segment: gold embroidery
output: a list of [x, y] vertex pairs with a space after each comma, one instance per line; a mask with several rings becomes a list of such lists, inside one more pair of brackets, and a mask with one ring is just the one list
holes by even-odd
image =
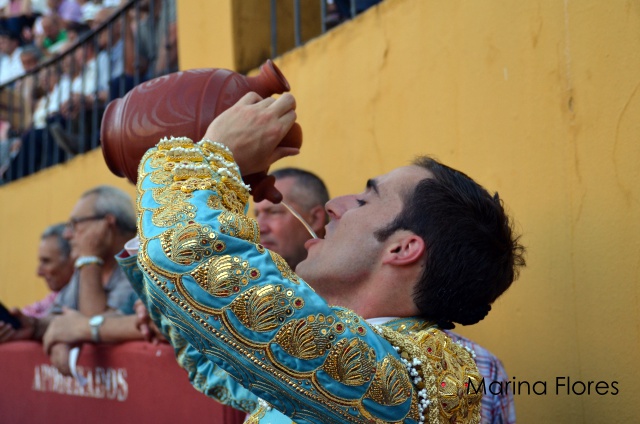
[[238, 196], [236, 192], [232, 190], [223, 190], [222, 203], [227, 210], [233, 213], [244, 216], [244, 206], [247, 199], [243, 202]]
[[406, 318], [400, 318], [394, 319], [384, 324], [384, 326], [392, 329], [399, 332], [404, 333], [413, 332], [417, 332], [425, 330], [431, 327], [435, 327], [435, 323], [430, 321], [426, 321], [423, 319], [415, 317], [410, 317]]
[[271, 257], [277, 268], [281, 273], [283, 277], [287, 279], [296, 284], [299, 284], [299, 279], [297, 275], [293, 272], [285, 260], [278, 254], [272, 251], [269, 251]]
[[185, 202], [173, 202], [159, 207], [152, 212], [152, 223], [158, 227], [169, 227], [181, 222], [195, 218], [195, 206]]
[[218, 216], [218, 220], [220, 224], [220, 231], [233, 237], [240, 238], [255, 243], [259, 242], [259, 233], [256, 221], [243, 215], [241, 215], [227, 211], [222, 211]]
[[178, 149], [168, 150], [166, 153], [166, 157], [167, 161], [176, 162], [202, 162], [203, 158], [202, 153], [197, 149], [192, 146], [191, 147]]
[[205, 165], [194, 166], [189, 163], [180, 162], [179, 164], [175, 166], [172, 172], [174, 181], [182, 181], [190, 179], [199, 179], [204, 180], [212, 178], [211, 170]]
[[434, 382], [438, 391], [438, 399], [440, 414], [448, 420], [470, 419], [472, 423], [479, 421], [480, 402], [482, 394], [467, 390], [470, 381], [477, 385], [482, 378], [478, 372], [477, 367], [470, 354], [461, 346], [454, 342], [442, 332], [435, 330], [420, 333], [417, 339], [418, 343], [423, 346], [429, 361], [432, 365], [435, 378]]
[[210, 227], [191, 222], [186, 225], [179, 223], [173, 228], [166, 231], [160, 237], [161, 246], [167, 258], [176, 263], [183, 265], [190, 265], [212, 255], [214, 251], [219, 251], [224, 250], [224, 243], [217, 241], [217, 236]]
[[170, 187], [174, 190], [179, 190], [185, 193], [191, 193], [197, 190], [207, 190], [211, 189], [215, 187], [215, 181], [208, 179], [203, 179], [195, 177], [192, 177], [187, 179], [179, 181], [175, 181]]
[[259, 278], [260, 272], [255, 268], [249, 268], [248, 262], [232, 256], [226, 255], [222, 256], [215, 256], [199, 266], [190, 273], [192, 277], [196, 280], [201, 287], [211, 294], [218, 297], [227, 297], [239, 292], [241, 288], [247, 285], [249, 281]]
[[335, 380], [350, 386], [359, 386], [364, 384], [370, 380], [375, 373], [376, 366], [375, 353], [373, 349], [361, 340], [355, 339], [342, 339], [333, 347], [322, 367], [323, 370]]
[[288, 353], [294, 357], [307, 360], [316, 358], [325, 354], [327, 350], [331, 348], [331, 344], [335, 337], [328, 326], [316, 319], [308, 319], [312, 317], [295, 321], [289, 322], [279, 330], [273, 341], [278, 344]]
[[170, 172], [168, 172], [158, 169], [151, 173], [150, 180], [154, 183], [163, 186], [160, 190], [164, 191], [169, 189], [166, 186], [172, 183], [173, 179]]
[[[230, 205], [230, 210], [237, 210], [244, 211], [244, 205], [249, 201], [249, 192], [238, 184], [239, 182], [225, 176], [221, 176], [218, 185], [218, 189], [222, 196], [223, 203]], [[235, 197], [229, 197], [229, 193], [233, 193]]]
[[190, 138], [186, 137], [172, 137], [168, 139], [166, 137], [158, 142], [157, 147], [158, 151], [165, 151], [169, 150], [173, 148], [191, 148], [194, 146], [194, 142]]
[[[269, 373], [311, 401], [323, 405], [329, 411], [343, 418], [340, 423], [348, 422], [361, 423], [383, 423], [383, 421], [371, 417], [362, 406], [360, 400], [347, 400], [340, 398], [335, 398], [326, 393], [319, 393], [302, 386], [298, 380], [294, 380], [279, 368], [275, 368], [276, 363], [265, 361], [262, 355], [256, 356], [255, 351], [247, 349], [227, 334], [220, 332], [200, 318], [196, 311], [199, 310], [199, 305], [192, 299], [187, 297], [183, 300], [169, 294], [172, 292], [167, 288], [166, 282], [159, 277], [163, 276], [172, 280], [171, 276], [161, 269], [154, 265], [144, 251], [140, 255], [140, 264], [147, 276], [151, 279], [151, 283], [171, 301], [187, 312], [195, 322], [200, 322], [206, 331], [210, 332], [211, 336], [234, 349], [239, 355], [245, 357], [257, 366], [263, 369], [265, 373]], [[358, 407], [362, 415], [356, 416], [348, 412], [344, 407]], [[313, 387], [317, 390], [321, 388], [315, 382]], [[233, 330], [225, 321], [226, 329]], [[332, 423], [336, 420], [326, 420]], [[220, 318], [225, 318], [223, 313]]]
[[381, 405], [388, 406], [394, 406], [402, 403], [412, 396], [413, 390], [404, 365], [398, 360], [391, 356], [386, 356], [378, 366], [374, 378], [365, 395], [365, 398], [369, 398]]
[[481, 393], [467, 393], [469, 381], [477, 385], [482, 378], [478, 372], [477, 367], [470, 354], [462, 347], [454, 342], [443, 332], [434, 328], [430, 328], [419, 333], [403, 334], [382, 326], [381, 330], [385, 338], [400, 349], [403, 357], [420, 359], [421, 364], [416, 368], [421, 369], [424, 381], [419, 384], [417, 388], [426, 387], [431, 404], [428, 411], [429, 422], [434, 423], [462, 421], [472, 423], [480, 423], [480, 405]]
[[[218, 156], [227, 162], [233, 162], [233, 158], [230, 152], [226, 149], [216, 146], [208, 140], [202, 140], [199, 144], [202, 152], [206, 156], [214, 155], [214, 159], [216, 155]], [[212, 160], [211, 162], [219, 167], [226, 165], [219, 160]]]
[[219, 197], [217, 191], [216, 193], [209, 196], [207, 202], [207, 206], [211, 209], [215, 210], [219, 210], [224, 209], [224, 207], [220, 198]]
[[163, 152], [157, 151], [151, 158], [150, 163], [151, 167], [155, 169], [160, 168], [162, 167], [166, 160], [165, 152]]
[[[362, 336], [366, 335], [367, 329], [362, 323], [361, 318], [354, 312], [350, 310], [344, 309], [339, 309], [335, 311], [336, 314], [344, 324], [351, 331], [355, 334]], [[341, 328], [336, 328], [337, 332], [341, 332], [344, 330]]]
[[271, 331], [281, 326], [287, 317], [293, 313], [293, 308], [292, 303], [300, 303], [302, 299], [293, 297], [294, 294], [292, 290], [284, 290], [281, 285], [266, 285], [258, 287], [253, 287], [240, 294], [229, 306], [244, 326], [253, 331], [262, 332]]

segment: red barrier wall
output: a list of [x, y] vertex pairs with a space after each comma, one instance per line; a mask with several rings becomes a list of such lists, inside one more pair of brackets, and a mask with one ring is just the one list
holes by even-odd
[[72, 424], [77, 423], [166, 423], [201, 422], [227, 424], [243, 423], [244, 413], [222, 405], [198, 392], [189, 383], [186, 372], [179, 367], [175, 360], [173, 349], [165, 343], [157, 346], [144, 342], [132, 342], [116, 345], [83, 345], [78, 362], [78, 373], [87, 377], [88, 383], [82, 388], [73, 377], [64, 377], [51, 364], [47, 356], [43, 353], [41, 344], [36, 342], [13, 342], [0, 345], [0, 424], [30, 424], [39, 422]]

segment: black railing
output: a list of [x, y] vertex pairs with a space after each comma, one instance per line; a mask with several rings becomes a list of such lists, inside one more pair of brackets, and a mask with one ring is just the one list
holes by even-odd
[[175, 0], [132, 0], [117, 9], [107, 9], [97, 15], [90, 28], [80, 26], [68, 28], [70, 39], [60, 53], [29, 70], [23, 75], [0, 86], [0, 183], [16, 180], [44, 168], [64, 162], [74, 155], [99, 147], [100, 122], [106, 106], [112, 99], [122, 96], [136, 85], [149, 79], [177, 70], [177, 50], [175, 20]]
[[[382, 1], [383, 0], [319, 0], [320, 8], [320, 34], [324, 33], [343, 22], [353, 18], [360, 13]], [[303, 37], [302, 12], [302, 8], [317, 7], [318, 2], [303, 0], [291, 0], [293, 4], [293, 46], [298, 47], [304, 44]], [[271, 0], [270, 5], [271, 37], [271, 59], [285, 52], [278, 51], [278, 30], [279, 24], [277, 10], [278, 6], [282, 4], [282, 0]]]

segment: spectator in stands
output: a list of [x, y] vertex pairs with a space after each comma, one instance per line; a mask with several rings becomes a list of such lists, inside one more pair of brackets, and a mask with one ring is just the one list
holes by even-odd
[[42, 29], [42, 33], [36, 32], [35, 44], [50, 54], [60, 53], [67, 40], [68, 36], [62, 20], [57, 14], [51, 14], [43, 17], [40, 23]]
[[21, 311], [23, 315], [38, 318], [44, 317], [49, 313], [59, 292], [69, 283], [74, 271], [74, 263], [71, 253], [71, 247], [68, 240], [63, 235], [66, 225], [64, 224], [57, 224], [47, 227], [41, 236], [38, 252], [38, 261], [37, 274], [44, 279], [51, 292], [45, 298], [30, 305], [23, 307]]
[[14, 307], [11, 313], [20, 320], [22, 327], [16, 330], [4, 322], [0, 322], [0, 343], [14, 340], [29, 339], [40, 340], [54, 316], [62, 312], [64, 307], [77, 310], [87, 317], [94, 317], [94, 331], [98, 330], [104, 319], [104, 315], [131, 314], [136, 297], [123, 270], [118, 265], [113, 256], [123, 248], [125, 242], [135, 236], [136, 230], [135, 214], [130, 196], [120, 189], [109, 186], [99, 186], [85, 192], [74, 207], [64, 232], [64, 237], [68, 239], [71, 245], [71, 254], [75, 259], [74, 265], [75, 271], [68, 285], [60, 291], [49, 314], [42, 318], [27, 317]]
[[159, 22], [160, 36], [158, 48], [158, 57], [155, 66], [155, 71], [156, 75], [163, 75], [169, 73], [178, 71], [177, 34], [176, 11], [176, 0], [162, 0], [161, 2]]
[[131, 9], [129, 15], [130, 23], [133, 27], [132, 32], [137, 35], [135, 39], [139, 49], [139, 55], [146, 60], [146, 74], [143, 79], [149, 79], [178, 70], [176, 11], [175, 0], [145, 0], [140, 3], [141, 16], [136, 16], [135, 9]]
[[[134, 66], [133, 37], [130, 25], [125, 24], [124, 39], [122, 36], [123, 22], [122, 18], [117, 18], [101, 31], [98, 36], [99, 54], [99, 62], [107, 74], [108, 84], [108, 90], [102, 90], [99, 94], [101, 102], [106, 102], [111, 99], [121, 97], [134, 87]], [[111, 19], [118, 9], [114, 7], [106, 7], [97, 12], [91, 24], [91, 28], [95, 31]]]
[[78, 4], [80, 5], [82, 12], [82, 23], [87, 24], [91, 23], [95, 17], [96, 13], [104, 7], [101, 3], [89, 0], [78, 0]]
[[20, 140], [15, 138], [9, 138], [10, 123], [7, 121], [0, 120], [0, 182], [4, 180], [4, 175], [11, 165], [12, 159], [17, 156], [20, 150]]
[[67, 34], [67, 39], [71, 46], [78, 43], [83, 36], [89, 33], [91, 29], [89, 25], [85, 23], [74, 23], [69, 24], [66, 30]]
[[104, 316], [103, 321], [97, 329], [93, 329], [91, 319], [75, 310], [66, 308], [52, 320], [43, 337], [43, 349], [50, 358], [51, 362], [64, 375], [71, 375], [69, 367], [69, 352], [71, 345], [83, 343], [119, 343], [145, 339], [156, 344], [160, 341], [166, 341], [153, 323], [149, 321], [146, 307], [138, 300], [135, 304], [136, 315], [112, 316]]
[[99, 100], [99, 93], [107, 89], [108, 85], [108, 73], [103, 67], [104, 63], [98, 63], [97, 52], [94, 43], [90, 41], [82, 43], [74, 50], [75, 64], [84, 64], [79, 68], [79, 72], [74, 75], [71, 84], [71, 94], [69, 98], [62, 106], [61, 111], [64, 117], [68, 119], [72, 119], [77, 117], [80, 107], [84, 102], [86, 107], [91, 108], [96, 101]]
[[48, 117], [49, 129], [57, 144], [69, 154], [74, 155], [85, 151], [88, 147], [88, 136], [89, 130], [94, 122], [100, 122], [105, 103], [101, 94], [107, 90], [108, 84], [108, 75], [104, 64], [98, 62], [95, 45], [91, 40], [75, 47], [73, 54], [74, 58], [72, 64], [84, 64], [71, 69], [75, 72], [71, 81], [70, 91], [67, 97], [63, 92], [63, 98], [59, 116], [52, 116]]
[[25, 28], [29, 28], [34, 24], [35, 16], [32, 9], [30, 0], [9, 0], [3, 10], [3, 17], [1, 26], [9, 31], [22, 36], [24, 32]]
[[24, 74], [24, 69], [20, 57], [22, 49], [20, 46], [20, 38], [18, 34], [7, 30], [0, 30], [0, 85], [4, 84]]
[[[24, 114], [20, 128], [21, 131], [25, 130], [31, 123], [36, 97], [38, 96], [37, 83], [37, 75], [31, 74], [25, 78], [18, 81], [16, 88], [20, 93], [23, 105], [22, 109]], [[20, 59], [25, 72], [27, 74], [35, 70], [40, 63], [43, 57], [42, 51], [36, 45], [30, 44], [24, 46], [20, 54]]]
[[50, 127], [58, 125], [62, 126], [65, 122], [60, 113], [61, 104], [68, 99], [71, 88], [71, 78], [70, 73], [74, 59], [73, 55], [68, 55], [62, 60], [60, 68], [54, 67], [43, 69], [38, 78], [38, 87], [45, 93], [37, 100], [32, 116], [31, 125], [23, 133], [20, 139], [19, 148], [11, 164], [10, 173], [12, 181], [13, 180], [57, 163], [64, 161], [64, 151], [54, 140]]
[[37, 67], [44, 56], [41, 50], [35, 45], [30, 44], [23, 47], [20, 56], [21, 61], [25, 72], [29, 72], [33, 70]]
[[[0, 92], [0, 108], [2, 111], [2, 116], [0, 116], [0, 178], [9, 167], [12, 156], [13, 158], [19, 149], [19, 144], [13, 139], [9, 137], [9, 130], [19, 127], [22, 116], [21, 112], [23, 105], [19, 92], [14, 89], [18, 88], [13, 83], [12, 86], [6, 88]], [[25, 71], [22, 64], [21, 57], [22, 48], [20, 46], [20, 38], [18, 34], [5, 29], [0, 28], [0, 85], [5, 84], [23, 75]]]
[[83, 18], [82, 9], [79, 3], [75, 0], [47, 0], [47, 4], [51, 12], [58, 15], [62, 20], [64, 26], [72, 22], [82, 22]]

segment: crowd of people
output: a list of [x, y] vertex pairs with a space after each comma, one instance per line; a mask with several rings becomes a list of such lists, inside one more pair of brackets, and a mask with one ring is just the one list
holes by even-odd
[[175, 0], [141, 0], [132, 4], [125, 0], [88, 1], [84, 0], [48, 0], [44, 2], [22, 0], [8, 2], [0, 19], [0, 163], [0, 179], [13, 180], [65, 160], [69, 157], [97, 146], [100, 120], [107, 103], [113, 98], [121, 97], [138, 83], [177, 70], [177, 42]]

